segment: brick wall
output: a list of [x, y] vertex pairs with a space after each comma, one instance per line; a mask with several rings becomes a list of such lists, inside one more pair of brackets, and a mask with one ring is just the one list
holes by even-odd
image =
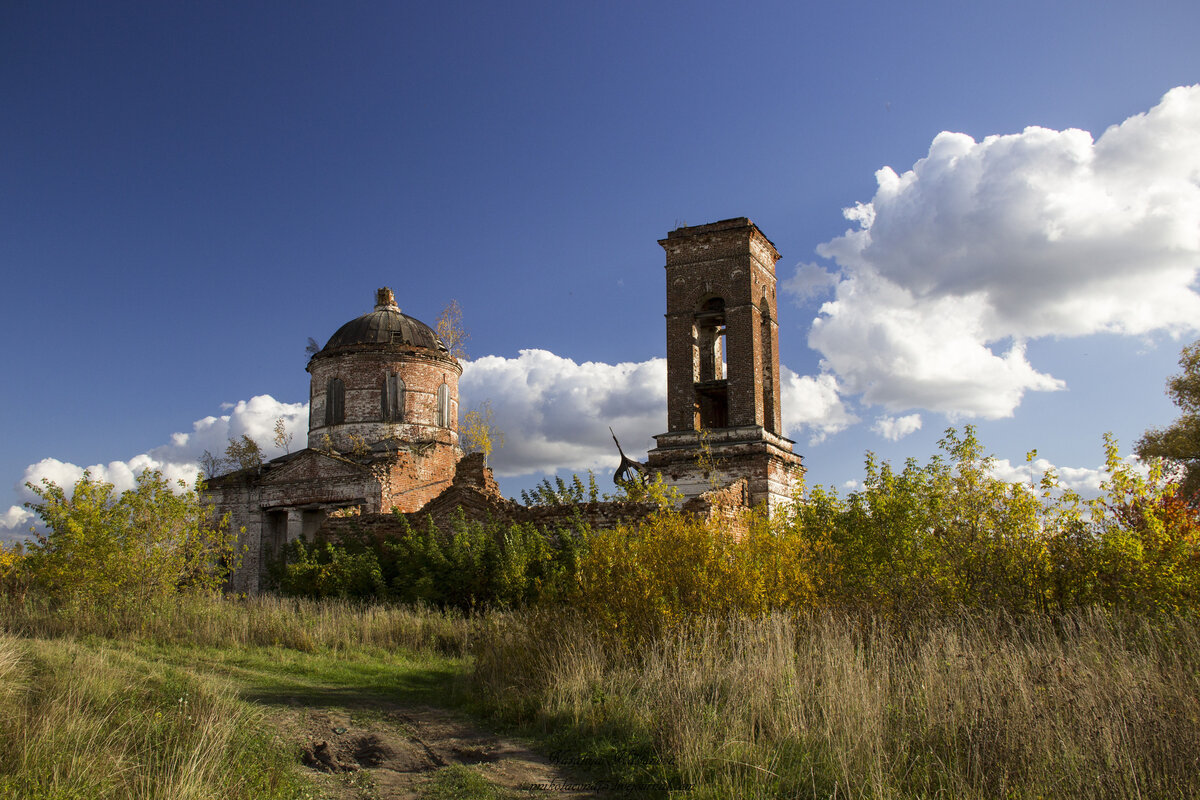
[[[351, 450], [351, 435], [373, 442], [393, 437], [408, 441], [440, 441], [452, 445], [458, 445], [458, 381], [462, 367], [448, 356], [440, 356], [422, 348], [396, 348], [380, 345], [364, 345], [360, 351], [337, 353], [311, 361], [309, 448], [324, 448], [326, 434], [335, 449]], [[405, 382], [404, 422], [384, 422], [382, 400], [384, 381], [389, 373], [397, 373]], [[326, 393], [329, 380], [336, 377], [343, 381], [345, 388], [345, 421], [342, 425], [325, 426]], [[449, 388], [451, 425], [447, 427], [437, 426], [437, 390], [444, 382]]]
[[[751, 503], [765, 503], [773, 510], [790, 501], [803, 471], [800, 457], [792, 452], [792, 442], [782, 437], [775, 265], [780, 256], [773, 245], [748, 218], [736, 218], [715, 223], [677, 229], [659, 242], [666, 254], [666, 325], [668, 372], [668, 432], [656, 437], [657, 447], [649, 453], [649, 465], [690, 500], [718, 486], [744, 478]], [[700, 384], [698, 327], [707, 324], [701, 308], [711, 297], [724, 300], [726, 376], [723, 386], [719, 380]], [[723, 425], [711, 414], [697, 413], [698, 404], [723, 395], [728, 409]]]

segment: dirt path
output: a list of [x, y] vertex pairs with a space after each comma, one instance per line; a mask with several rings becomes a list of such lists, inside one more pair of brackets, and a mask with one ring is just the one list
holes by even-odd
[[469, 765], [495, 786], [518, 798], [534, 797], [558, 800], [577, 800], [636, 796], [638, 792], [606, 791], [569, 767], [556, 764], [520, 743], [485, 731], [467, 718], [446, 710], [425, 706], [403, 707], [374, 700], [359, 710], [305, 705], [306, 698], [297, 698], [278, 713], [286, 717], [281, 726], [301, 746], [306, 767], [327, 777], [320, 779], [337, 800], [415, 800], [436, 770], [453, 765]]

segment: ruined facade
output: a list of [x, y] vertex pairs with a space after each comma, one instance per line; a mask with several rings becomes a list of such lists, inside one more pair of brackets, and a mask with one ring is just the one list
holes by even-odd
[[[206, 492], [220, 514], [228, 513], [246, 548], [231, 588], [253, 595], [261, 589], [270, 563], [296, 538], [337, 537], [348, 525], [383, 536], [409, 523], [448, 526], [456, 515], [551, 526], [578, 519], [603, 527], [644, 518], [656, 508], [647, 503], [591, 503], [576, 507], [527, 508], [502, 497], [481, 453], [463, 458], [458, 431], [458, 380], [463, 368], [428, 326], [401, 312], [390, 289], [379, 289], [374, 310], [344, 324], [310, 360], [310, 415], [307, 448], [263, 464], [211, 479]], [[668, 432], [658, 435], [645, 466], [623, 457], [623, 474], [660, 475], [680, 492], [685, 512], [736, 522], [742, 509], [765, 503], [772, 511], [792, 501], [804, 468], [781, 427], [775, 264], [780, 254], [751, 221], [741, 218], [678, 229], [659, 242], [666, 252], [668, 399]]]
[[256, 594], [270, 562], [281, 553], [285, 544], [302, 536], [312, 538], [332, 513], [416, 512], [451, 486], [463, 454], [458, 441], [458, 382], [462, 367], [427, 325], [401, 312], [390, 289], [379, 289], [374, 310], [344, 324], [310, 360], [307, 369], [311, 376], [308, 447], [250, 469], [241, 470], [209, 480], [207, 494], [220, 516], [229, 512], [234, 529], [244, 529], [245, 554], [232, 583], [235, 591]]
[[774, 246], [749, 219], [737, 218], [704, 225], [678, 228], [659, 241], [666, 254], [666, 312], [668, 432], [655, 436], [657, 446], [648, 453], [648, 469], [661, 474], [688, 499], [745, 478], [751, 506], [764, 503], [772, 510], [791, 502], [804, 470], [799, 456], [792, 451], [793, 443], [782, 435], [775, 266], [780, 256]]

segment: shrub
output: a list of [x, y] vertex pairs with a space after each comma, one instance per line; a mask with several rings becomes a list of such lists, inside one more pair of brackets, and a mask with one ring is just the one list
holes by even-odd
[[182, 480], [174, 486], [157, 471], [147, 470], [138, 476], [135, 487], [118, 495], [112, 484], [94, 479], [86, 471], [69, 496], [64, 489], [46, 479], [40, 486], [26, 484], [41, 501], [27, 504], [45, 523], [50, 531], [29, 545], [24, 563], [33, 590], [54, 602], [67, 605], [94, 604], [105, 606], [143, 603], [179, 593], [215, 593], [221, 590], [238, 561], [236, 534], [228, 530], [228, 520], [213, 521], [211, 508], [200, 502], [198, 486], [188, 487]]
[[531, 524], [513, 524], [492, 520], [468, 520], [460, 513], [446, 532], [438, 528], [429, 520], [426, 526], [413, 528], [400, 516], [401, 533], [377, 538], [359, 530], [342, 535], [338, 541], [297, 542], [290, 546], [277, 572], [278, 587], [286, 594], [315, 598], [332, 597], [391, 600], [467, 610], [489, 606], [516, 606], [564, 596], [575, 581], [577, 539], [584, 534], [581, 529], [545, 530]]

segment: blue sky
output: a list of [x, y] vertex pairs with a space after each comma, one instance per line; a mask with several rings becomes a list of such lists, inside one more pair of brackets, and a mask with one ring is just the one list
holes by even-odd
[[43, 475], [69, 482], [85, 466], [119, 483], [147, 464], [184, 475], [202, 450], [244, 430], [268, 443], [271, 421], [282, 414], [299, 427], [307, 394], [304, 346], [370, 308], [375, 287], [393, 286], [403, 311], [431, 323], [450, 298], [460, 302], [471, 337], [463, 404], [492, 400], [509, 441], [493, 460], [509, 495], [545, 473], [614, 466], [607, 425], [639, 456], [664, 429], [664, 254], [655, 242], [675, 226], [748, 215], [782, 252], [781, 355], [792, 374], [783, 411], [812, 481], [840, 486], [859, 478], [865, 450], [894, 461], [928, 457], [947, 424], [976, 424], [988, 449], [1015, 463], [1031, 448], [1084, 483], [1101, 460], [1100, 434], [1112, 430], [1128, 449], [1143, 430], [1174, 418], [1162, 386], [1200, 323], [1195, 277], [1200, 264], [1200, 90], [1176, 89], [1200, 82], [1196, 3], [511, 3], [105, 3], [9, 2], [0, 7], [0, 266], [4, 280], [0, 537], [25, 530], [23, 481]]

